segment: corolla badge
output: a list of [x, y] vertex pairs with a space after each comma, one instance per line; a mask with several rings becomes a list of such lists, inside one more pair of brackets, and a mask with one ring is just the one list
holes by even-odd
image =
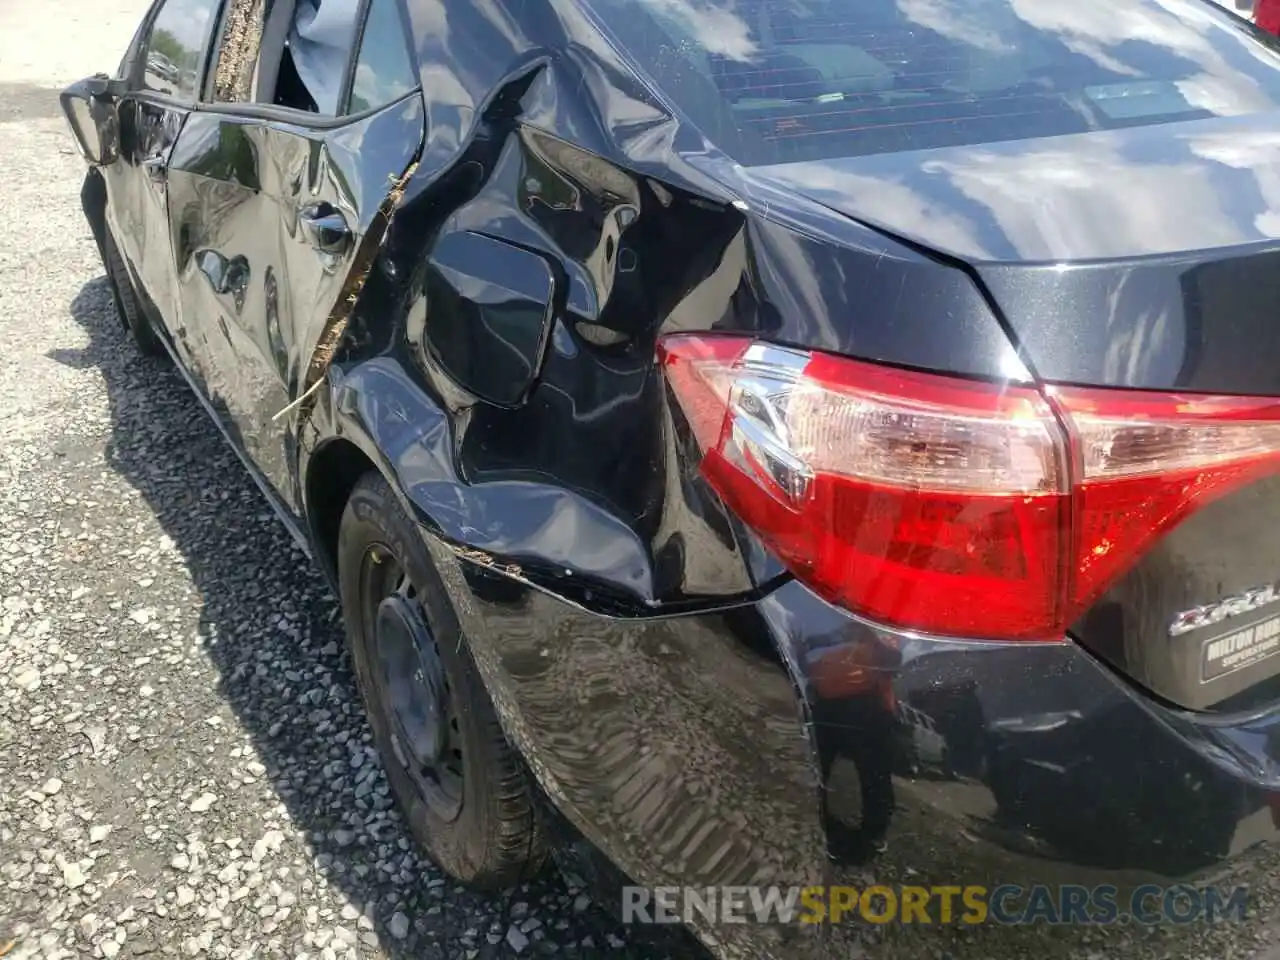
[[1177, 637], [1194, 630], [1221, 622], [1230, 618], [1255, 611], [1275, 601], [1280, 599], [1280, 584], [1271, 584], [1250, 589], [1240, 594], [1209, 604], [1179, 613], [1170, 625], [1169, 632], [1170, 637]]

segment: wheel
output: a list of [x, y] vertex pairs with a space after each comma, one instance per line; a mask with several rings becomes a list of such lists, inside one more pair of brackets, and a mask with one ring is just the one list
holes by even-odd
[[541, 868], [547, 848], [535, 814], [533, 786], [518, 755], [508, 744], [461, 632], [457, 617], [420, 534], [382, 477], [370, 472], [356, 484], [341, 521], [338, 546], [339, 587], [353, 663], [377, 747], [393, 793], [414, 836], [443, 871], [470, 887], [491, 890], [508, 888]]
[[105, 265], [112, 288], [117, 310], [124, 324], [131, 334], [136, 346], [142, 354], [152, 357], [163, 357], [167, 354], [159, 338], [144, 316], [126, 266], [111, 234], [108, 230], [104, 238], [104, 255]]

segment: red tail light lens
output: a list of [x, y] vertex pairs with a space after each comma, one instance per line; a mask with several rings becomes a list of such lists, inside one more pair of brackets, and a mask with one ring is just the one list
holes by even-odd
[[678, 335], [660, 343], [660, 360], [703, 454], [702, 472], [719, 494], [797, 576], [830, 600], [885, 624], [944, 635], [1001, 639], [1056, 639], [1160, 535], [1198, 505], [1273, 468], [1280, 448], [1280, 403], [1234, 399], [1161, 397], [1128, 392], [1011, 388], [911, 372], [730, 337]]
[[1128, 391], [1046, 387], [1046, 395], [1063, 412], [1075, 445], [1072, 524], [1075, 542], [1067, 624], [1086, 610], [1163, 535], [1200, 507], [1276, 470], [1280, 463], [1280, 401], [1264, 398], [1154, 394]]

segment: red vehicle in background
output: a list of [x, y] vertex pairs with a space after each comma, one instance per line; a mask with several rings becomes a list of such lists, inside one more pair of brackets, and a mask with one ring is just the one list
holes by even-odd
[[1262, 29], [1274, 35], [1280, 36], [1280, 0], [1255, 0], [1254, 19], [1256, 25]]

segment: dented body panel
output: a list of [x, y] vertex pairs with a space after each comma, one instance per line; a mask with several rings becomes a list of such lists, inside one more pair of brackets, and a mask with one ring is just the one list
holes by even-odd
[[[415, 95], [351, 125], [321, 132], [273, 121], [211, 113], [194, 113], [169, 164], [169, 212], [173, 259], [182, 295], [175, 338], [189, 344], [184, 351], [209, 400], [224, 413], [245, 448], [287, 504], [302, 511], [293, 471], [296, 454], [289, 422], [275, 419], [310, 383], [305, 381], [316, 349], [332, 316], [345, 304], [353, 278], [364, 271], [381, 234], [368, 237], [387, 192], [415, 158], [422, 140], [422, 100]], [[350, 237], [343, 250], [317, 253], [300, 220], [310, 211], [328, 208], [350, 227]]]

